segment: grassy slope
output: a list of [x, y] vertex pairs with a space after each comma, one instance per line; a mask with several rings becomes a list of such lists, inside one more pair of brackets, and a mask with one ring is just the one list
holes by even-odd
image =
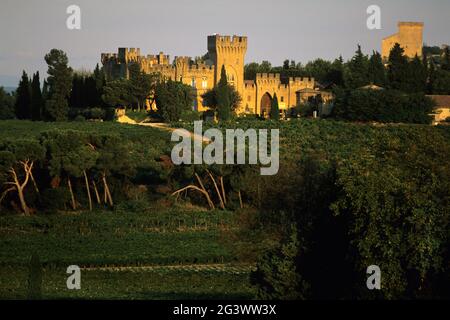
[[[134, 269], [122, 271], [113, 271], [115, 266], [167, 265], [234, 262], [233, 256], [220, 241], [221, 230], [231, 225], [232, 214], [228, 212], [182, 212], [173, 210], [154, 214], [142, 213], [121, 214], [106, 212], [26, 217], [20, 216], [0, 216], [0, 298], [26, 298], [27, 262], [34, 251], [38, 254], [44, 266], [43, 293], [45, 298], [124, 298], [139, 299], [206, 298], [251, 298], [252, 294], [248, 279], [248, 272], [237, 274], [228, 272], [227, 268], [206, 270], [173, 270], [162, 267], [156, 270]], [[65, 286], [66, 275], [65, 268], [72, 264], [93, 269], [82, 271], [82, 290], [75, 292], [67, 290]], [[95, 269], [103, 265], [113, 269], [103, 270]]]
[[[83, 271], [82, 290], [73, 292], [66, 289], [65, 284], [66, 279], [65, 267], [70, 264], [85, 266], [127, 266], [163, 264], [223, 263], [235, 261], [233, 257], [219, 240], [221, 229], [230, 224], [230, 213], [216, 212], [186, 212], [157, 210], [156, 212], [132, 213], [103, 212], [60, 215], [41, 215], [32, 217], [0, 216], [0, 298], [26, 298], [27, 262], [33, 252], [37, 252], [44, 266], [43, 292], [45, 298], [142, 298], [157, 299], [214, 297], [221, 298], [252, 297], [247, 273], [237, 275], [219, 271], [189, 271], [169, 270], [165, 272], [144, 270], [114, 272], [97, 270]], [[0, 121], [0, 138], [34, 138], [44, 131], [54, 129], [70, 129], [93, 132], [118, 134], [131, 141], [145, 163], [151, 166], [151, 161], [169, 150], [169, 132], [153, 128], [107, 122], [101, 123], [83, 122], [51, 123], [14, 121]]]

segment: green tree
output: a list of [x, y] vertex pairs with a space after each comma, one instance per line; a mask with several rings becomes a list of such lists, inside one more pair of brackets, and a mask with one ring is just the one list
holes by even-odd
[[373, 51], [373, 53], [369, 60], [369, 67], [368, 67], [370, 82], [378, 86], [383, 87], [386, 85], [386, 71], [382, 61], [381, 53]]
[[275, 120], [279, 120], [280, 115], [279, 114], [279, 110], [278, 99], [276, 93], [275, 93], [273, 98], [271, 102], [270, 117], [270, 119]]
[[448, 45], [444, 50], [441, 66], [441, 69], [450, 72], [450, 49]]
[[304, 70], [308, 76], [313, 77], [319, 82], [323, 81], [327, 81], [327, 79], [331, 71], [332, 67], [332, 63], [329, 61], [324, 60], [319, 58], [306, 64]]
[[96, 94], [96, 100], [97, 100], [95, 105], [99, 107], [103, 107], [104, 103], [102, 99], [102, 96], [104, 92], [104, 87], [106, 84], [106, 79], [105, 74], [102, 67], [101, 69], [98, 64], [97, 62], [95, 69], [94, 70], [93, 76], [95, 80]]
[[407, 58], [404, 54], [404, 49], [397, 42], [392, 49], [389, 56], [388, 63], [388, 74], [389, 86], [393, 89], [405, 91], [407, 88], [406, 82], [408, 78], [408, 62]]
[[3, 87], [0, 87], [0, 120], [13, 119], [15, 116], [14, 97], [6, 92]]
[[68, 117], [68, 100], [72, 86], [72, 70], [68, 65], [68, 59], [66, 54], [62, 50], [53, 49], [44, 57], [48, 65], [48, 75], [47, 80], [49, 88], [48, 97], [45, 104], [44, 113], [44, 118], [49, 121], [65, 121]]
[[166, 121], [178, 121], [184, 111], [192, 110], [193, 100], [193, 96], [192, 87], [191, 87], [180, 82], [170, 80], [166, 82], [161, 82], [156, 85], [155, 92], [155, 99], [158, 111], [161, 117]]
[[28, 288], [27, 298], [30, 300], [38, 300], [42, 298], [42, 265], [40, 261], [39, 256], [35, 253], [33, 253], [30, 260], [29, 265], [28, 284]]
[[222, 65], [220, 81], [218, 82], [217, 89], [217, 113], [218, 117], [221, 121], [225, 121], [231, 119], [231, 105], [230, 92], [229, 87], [227, 81], [227, 77], [224, 65]]
[[128, 107], [132, 104], [131, 90], [130, 85], [128, 80], [124, 79], [118, 79], [116, 80], [110, 81], [104, 86], [103, 91], [102, 100], [108, 105], [112, 107], [116, 107], [121, 106]]
[[130, 80], [131, 94], [134, 100], [137, 104], [138, 110], [139, 112], [141, 108], [145, 108], [145, 101], [149, 98], [151, 93], [154, 89], [156, 84], [157, 77], [153, 74], [147, 74], [140, 70], [140, 66], [137, 64], [132, 64], [129, 69], [130, 73]]
[[92, 202], [90, 192], [89, 181], [88, 177], [90, 169], [95, 165], [99, 155], [95, 147], [91, 144], [87, 135], [79, 131], [69, 130], [62, 131], [58, 130], [54, 130], [46, 132], [41, 135], [41, 143], [46, 149], [48, 168], [51, 177], [57, 180], [62, 178], [66, 180], [68, 189], [71, 195], [71, 207], [75, 210], [78, 206], [73, 189], [73, 179], [84, 178], [89, 202], [89, 208], [92, 209]]
[[297, 229], [293, 226], [289, 238], [284, 241], [279, 248], [277, 248], [264, 255], [257, 265], [257, 270], [251, 274], [251, 281], [257, 288], [257, 298], [264, 300], [295, 300], [306, 299], [309, 290], [309, 286], [302, 278], [301, 274], [297, 269], [300, 244], [297, 235]]
[[344, 64], [342, 56], [341, 56], [337, 59], [335, 59], [331, 66], [330, 70], [326, 78], [326, 80], [336, 85], [341, 87], [344, 86]]
[[41, 114], [42, 110], [44, 107], [44, 101], [42, 95], [40, 84], [40, 79], [38, 70], [33, 76], [32, 82], [31, 85], [31, 116], [32, 120], [36, 121], [41, 120]]
[[414, 59], [409, 62], [407, 72], [408, 70], [407, 77], [404, 82], [408, 84], [403, 87], [405, 91], [410, 93], [425, 92], [427, 83], [427, 69], [419, 57], [416, 55]]
[[450, 93], [450, 72], [448, 71], [440, 70], [436, 70], [434, 73], [431, 85], [431, 94], [445, 95], [449, 95]]
[[352, 88], [354, 89], [359, 88], [366, 85], [370, 83], [369, 70], [369, 64], [368, 57], [362, 53], [361, 46], [358, 44], [358, 48], [351, 60], [347, 64], [345, 76], [345, 83], [348, 88]]
[[48, 83], [45, 78], [43, 83], [42, 92], [42, 97], [44, 101], [44, 108], [45, 106], [45, 102], [48, 97]]
[[16, 92], [15, 112], [17, 119], [31, 119], [31, 88], [28, 76], [24, 70]]

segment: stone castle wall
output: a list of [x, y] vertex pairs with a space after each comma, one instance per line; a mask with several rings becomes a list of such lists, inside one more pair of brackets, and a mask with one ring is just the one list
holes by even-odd
[[117, 54], [105, 53], [100, 56], [108, 80], [124, 77], [129, 78], [129, 65], [138, 63], [143, 71], [147, 73], [159, 73], [163, 79], [180, 81], [185, 84], [192, 86], [195, 94], [194, 109], [200, 111], [206, 110], [202, 103], [201, 95], [215, 86], [220, 79], [221, 68], [225, 67], [229, 84], [234, 86], [242, 98], [242, 102], [237, 111], [239, 113], [250, 113], [263, 114], [261, 104], [265, 95], [272, 99], [276, 92], [281, 110], [296, 106], [298, 102], [297, 91], [303, 89], [315, 89], [315, 82], [314, 78], [290, 78], [287, 83], [281, 83], [280, 74], [257, 74], [256, 81], [244, 81], [244, 74], [245, 56], [247, 49], [247, 37], [241, 36], [229, 36], [213, 35], [207, 37], [208, 59], [200, 63], [194, 63], [190, 57], [176, 57], [171, 65], [169, 56], [164, 54], [141, 56], [139, 48], [119, 48]]
[[382, 40], [382, 56], [384, 60], [387, 60], [389, 56], [391, 50], [395, 44], [395, 43], [399, 43], [401, 47], [405, 50], [405, 55], [410, 58], [414, 58], [415, 56], [422, 57], [423, 39], [423, 30], [424, 24], [420, 22], [398, 22], [398, 33], [394, 34]]

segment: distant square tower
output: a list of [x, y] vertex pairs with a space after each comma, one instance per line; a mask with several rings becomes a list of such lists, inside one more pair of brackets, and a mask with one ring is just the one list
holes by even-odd
[[399, 43], [401, 47], [405, 50], [405, 55], [410, 58], [414, 58], [415, 56], [422, 57], [423, 41], [423, 31], [424, 23], [420, 22], [398, 22], [398, 33], [394, 34], [382, 40], [382, 56], [384, 60], [388, 60], [391, 49], [394, 47], [395, 43]]
[[243, 97], [244, 89], [244, 61], [247, 48], [247, 37], [235, 35], [231, 37], [229, 36], [213, 35], [208, 37], [208, 50], [209, 58], [213, 63], [215, 67], [214, 84], [219, 83], [222, 66], [224, 65], [227, 74], [228, 82], [235, 87], [238, 93]]

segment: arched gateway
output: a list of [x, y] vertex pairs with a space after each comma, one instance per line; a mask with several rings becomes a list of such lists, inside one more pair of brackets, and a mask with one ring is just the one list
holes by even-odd
[[262, 96], [260, 104], [260, 115], [263, 117], [267, 117], [270, 115], [270, 111], [271, 107], [272, 99], [271, 95], [267, 92]]

